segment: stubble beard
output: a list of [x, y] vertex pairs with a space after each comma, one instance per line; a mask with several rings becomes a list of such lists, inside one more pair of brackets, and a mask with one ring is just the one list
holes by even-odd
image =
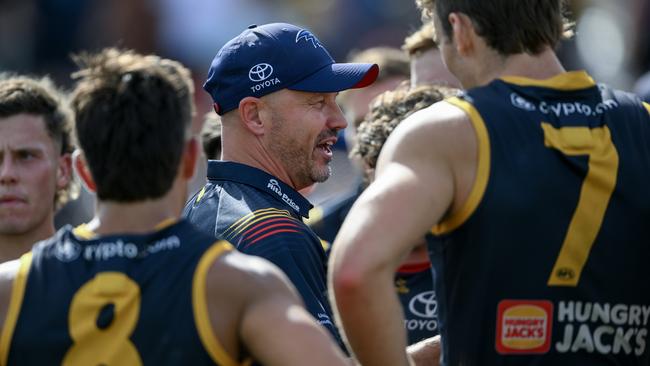
[[[0, 214], [0, 235], [5, 236], [17, 236], [24, 235], [39, 228], [48, 217], [47, 213], [35, 213], [35, 215], [31, 217], [26, 217], [30, 214], [22, 213], [17, 215], [9, 212], [9, 213]], [[2, 216], [8, 216], [10, 219], [3, 219]]]
[[[278, 157], [293, 180], [297, 190], [307, 187], [317, 182], [321, 183], [327, 180], [331, 174], [331, 168], [328, 163], [322, 167], [318, 167], [314, 156], [316, 153], [316, 141], [312, 141], [309, 145], [303, 147], [304, 143], [288, 136], [283, 131], [281, 127], [285, 122], [276, 115], [273, 118], [273, 125], [270, 132], [272, 137], [272, 142], [269, 148]], [[320, 139], [323, 133], [322, 132], [316, 140]]]

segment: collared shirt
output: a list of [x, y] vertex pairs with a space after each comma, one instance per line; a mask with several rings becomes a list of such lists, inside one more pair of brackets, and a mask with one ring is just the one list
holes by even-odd
[[344, 349], [343, 342], [333, 322], [332, 311], [327, 298], [326, 273], [326, 255], [317, 236], [301, 219], [307, 217], [312, 205], [299, 193], [279, 179], [261, 170], [240, 163], [221, 161], [208, 161], [208, 184], [189, 200], [184, 210], [184, 216], [202, 231], [215, 237], [229, 240], [237, 249], [246, 254], [260, 256], [270, 261], [282, 269], [301, 295], [307, 309], [318, 322], [330, 331], [340, 345]]

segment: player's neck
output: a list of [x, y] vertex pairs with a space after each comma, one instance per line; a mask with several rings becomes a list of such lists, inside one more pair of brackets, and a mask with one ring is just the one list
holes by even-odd
[[566, 71], [560, 62], [555, 53], [551, 48], [547, 47], [539, 55], [531, 55], [524, 53], [511, 56], [506, 58], [501, 69], [496, 73], [495, 77], [512, 76], [516, 76], [541, 80], [548, 79]]
[[127, 233], [140, 234], [155, 231], [161, 228], [161, 224], [173, 220], [178, 220], [180, 213], [179, 205], [175, 203], [167, 196], [157, 200], [151, 200], [128, 203], [124, 203], [109, 201], [98, 201], [96, 209], [95, 216], [88, 224], [88, 229], [99, 235], [122, 234]]
[[29, 251], [36, 242], [46, 239], [54, 235], [55, 229], [53, 222], [53, 216], [49, 216], [43, 223], [36, 228], [25, 233], [17, 234], [0, 234], [0, 256], [0, 262], [4, 262], [10, 260], [17, 259], [23, 254]]

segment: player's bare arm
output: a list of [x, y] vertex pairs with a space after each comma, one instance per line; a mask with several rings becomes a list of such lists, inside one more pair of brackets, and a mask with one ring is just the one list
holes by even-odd
[[[231, 355], [244, 353], [249, 354], [256, 360], [265, 365], [347, 365], [344, 356], [327, 331], [317, 324], [313, 317], [305, 310], [295, 290], [281, 270], [269, 262], [260, 258], [235, 252], [230, 252], [215, 263], [210, 271], [208, 285], [211, 320], [220, 341]], [[224, 322], [228, 322], [224, 330], [219, 328]], [[226, 313], [229, 320], [223, 319]]]
[[[354, 222], [345, 222], [333, 246], [330, 284], [338, 316], [344, 327], [347, 339], [358, 359], [365, 365], [407, 365], [405, 332], [402, 323], [400, 306], [392, 284], [393, 275], [403, 257], [412, 249], [412, 244], [441, 219], [462, 205], [463, 197], [471, 188], [471, 184], [463, 181], [467, 179], [473, 180], [472, 162], [476, 155], [476, 142], [472, 127], [464, 112], [443, 101], [415, 114], [402, 123], [389, 137], [378, 161], [376, 181], [363, 193], [348, 215]], [[392, 344], [390, 348], [377, 349], [376, 344]], [[381, 320], [382, 327], [375, 326]]]

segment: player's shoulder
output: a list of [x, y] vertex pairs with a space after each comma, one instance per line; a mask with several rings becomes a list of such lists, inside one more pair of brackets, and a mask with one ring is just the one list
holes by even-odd
[[237, 302], [246, 300], [267, 293], [272, 293], [277, 291], [286, 292], [289, 287], [289, 283], [283, 272], [275, 265], [261, 257], [245, 254], [235, 250], [227, 250], [215, 260], [211, 264], [206, 276], [208, 296], [217, 296]]
[[451, 97], [444, 100], [437, 102], [426, 108], [420, 110], [414, 113], [405, 120], [408, 124], [402, 123], [401, 125], [409, 126], [409, 124], [418, 124], [417, 127], [425, 127], [429, 126], [436, 127], [445, 126], [451, 124], [461, 123], [468, 120], [470, 116], [466, 108], [463, 108], [465, 104], [470, 104], [460, 97]]
[[467, 143], [474, 143], [476, 133], [474, 124], [471, 117], [471, 106], [461, 98], [453, 97], [434, 104], [411, 115], [396, 127], [389, 137], [384, 148], [387, 157], [394, 150], [420, 157], [428, 160], [427, 154], [434, 154], [438, 155], [442, 152], [447, 151], [452, 155]]

